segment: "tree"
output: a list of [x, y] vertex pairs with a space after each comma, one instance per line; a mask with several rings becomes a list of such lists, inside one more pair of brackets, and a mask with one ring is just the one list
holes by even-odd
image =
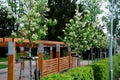
[[89, 18], [88, 19], [91, 24], [91, 25], [96, 24], [97, 16], [99, 14], [103, 11], [100, 10], [101, 2], [98, 0], [89, 0], [85, 1], [87, 0], [82, 0], [82, 4], [84, 5], [85, 9], [87, 12], [89, 16]]
[[71, 0], [73, 1], [69, 0], [59, 0], [61, 1], [55, 0], [48, 0], [48, 6], [50, 9], [50, 11], [48, 12], [46, 17], [49, 19], [53, 19], [52, 20], [56, 19], [57, 20], [57, 24], [53, 27], [52, 28], [49, 24], [48, 29], [48, 33], [46, 39], [51, 40], [59, 40], [58, 36], [62, 37], [63, 39], [64, 35], [64, 34], [62, 30], [67, 26], [64, 24], [68, 23], [71, 18], [73, 18], [74, 14], [75, 14], [76, 4], [76, 0]]
[[[107, 43], [106, 41], [108, 40], [106, 33], [105, 35], [101, 27], [99, 27], [99, 23], [97, 17], [97, 15], [102, 11], [98, 11], [100, 10], [99, 6], [96, 5], [98, 5], [98, 1], [95, 5], [94, 1], [90, 3], [94, 3], [94, 5], [88, 5], [87, 1], [86, 3], [84, 2], [83, 6], [85, 10], [83, 11], [87, 11], [86, 15], [85, 13], [84, 16], [80, 16], [82, 15], [82, 11], [80, 14], [77, 8], [76, 14], [73, 19], [72, 19], [69, 21], [71, 22], [66, 25], [67, 26], [64, 30], [64, 32], [65, 36], [63, 41], [67, 44], [73, 48], [74, 48], [75, 52], [80, 53], [82, 53], [86, 51], [91, 49], [91, 52], [93, 55], [93, 51], [92, 50], [95, 48], [101, 48], [99, 49], [104, 48], [102, 47], [106, 44], [105, 43]], [[94, 7], [87, 7], [89, 6], [93, 6]], [[92, 8], [95, 7], [96, 7], [96, 9]], [[94, 9], [95, 10], [92, 10], [90, 9]], [[106, 40], [104, 39], [107, 39], [107, 40]], [[104, 42], [104, 41], [106, 42], [104, 43]], [[94, 14], [91, 14], [92, 13]]]
[[[31, 49], [33, 44], [37, 42], [36, 41], [41, 39], [42, 38], [46, 35], [47, 25], [46, 27], [47, 19], [45, 17], [45, 13], [47, 10], [47, 0], [24, 0], [24, 6], [22, 6], [23, 8], [21, 9], [24, 9], [22, 13], [22, 15], [20, 15], [20, 16], [16, 21], [17, 24], [19, 24], [19, 27], [17, 33], [15, 32], [12, 33], [12, 35], [18, 38], [19, 38], [20, 43], [22, 43], [23, 40], [24, 42], [24, 39], [28, 39], [29, 41], [29, 57], [31, 57]], [[30, 80], [32, 80], [32, 75], [31, 64], [32, 66], [31, 60], [29, 61], [30, 67]]]
[[4, 5], [2, 5], [6, 3], [1, 1], [0, 4], [0, 37], [10, 36], [13, 30], [14, 32], [15, 30], [14, 26], [15, 28], [14, 22], [15, 24], [15, 20], [14, 16], [9, 17], [11, 18], [8, 17], [9, 13], [9, 12], [8, 8]]
[[96, 30], [94, 30], [94, 36], [92, 40], [91, 41], [92, 45], [91, 43], [91, 52], [92, 58], [93, 60], [93, 55], [96, 55], [93, 53], [93, 49], [97, 47], [98, 47], [98, 39], [95, 37], [101, 37], [99, 36], [101, 35], [98, 36], [98, 34], [97, 30], [98, 32], [97, 28], [98, 30], [100, 26], [99, 27], [100, 24], [98, 23], [100, 23], [97, 16], [99, 15], [97, 14], [101, 14], [102, 11], [100, 10], [101, 2], [98, 0], [86, 0], [88, 1], [84, 0], [82, 2], [84, 5], [86, 12], [87, 10], [88, 16], [89, 14], [88, 20], [90, 24], [91, 28], [94, 27], [95, 27]]
[[[14, 16], [12, 16], [9, 18], [8, 16], [10, 12], [8, 9], [7, 5], [6, 7], [6, 2], [3, 0], [1, 0], [0, 3], [0, 37], [2, 37], [2, 38], [11, 36], [12, 31], [13, 31], [17, 30], [15, 29], [15, 25], [13, 24], [15, 24], [15, 20]], [[3, 47], [1, 48], [0, 49], [0, 57], [6, 57], [7, 49]]]
[[[24, 12], [22, 14], [24, 15], [19, 16], [21, 17], [17, 19], [17, 24], [18, 22], [19, 26], [17, 33], [13, 33], [13, 34], [15, 37], [19, 37], [19, 38], [21, 42], [25, 39], [28, 39], [30, 43], [29, 43], [30, 45], [28, 46], [32, 47], [32, 44], [37, 40], [39, 40], [45, 36], [46, 34], [47, 27], [46, 26], [47, 19], [45, 18], [45, 14], [44, 14], [47, 9], [47, 1], [45, 0], [40, 0], [32, 1], [34, 0], [30, 0], [26, 1], [26, 7], [24, 7]], [[32, 55], [30, 54], [29, 54], [30, 56]]]
[[[87, 17], [89, 16], [86, 15], [83, 17], [81, 17], [81, 13], [78, 12], [78, 10], [76, 10], [76, 13], [73, 19], [72, 19], [69, 21], [71, 22], [66, 25], [67, 26], [64, 31], [65, 36], [63, 41], [69, 46], [72, 48], [74, 48], [75, 52], [80, 53], [84, 51], [88, 50], [92, 47], [91, 46], [90, 42], [94, 35], [93, 33], [92, 35], [93, 29], [91, 29], [88, 25], [86, 28], [86, 26], [88, 22], [87, 21]], [[80, 21], [82, 19], [81, 18], [84, 20]]]

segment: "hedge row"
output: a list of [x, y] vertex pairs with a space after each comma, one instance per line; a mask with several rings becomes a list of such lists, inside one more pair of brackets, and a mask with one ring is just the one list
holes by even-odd
[[74, 68], [69, 71], [62, 74], [52, 74], [46, 77], [39, 79], [42, 80], [94, 80], [93, 73], [93, 72], [92, 68], [88, 66], [89, 67], [84, 67]]
[[[109, 77], [109, 59], [107, 58], [102, 60], [101, 60], [89, 66], [76, 68], [70, 69], [69, 71], [62, 74], [53, 74], [49, 75], [46, 77], [39, 79], [42, 80], [110, 80]], [[113, 57], [113, 72], [114, 78], [118, 76], [120, 73], [120, 59], [119, 61], [120, 57], [120, 54], [117, 54], [117, 55]]]
[[92, 68], [94, 72], [94, 80], [110, 80], [109, 77], [109, 60], [107, 59], [103, 59], [105, 60], [102, 60], [98, 62], [91, 65]]

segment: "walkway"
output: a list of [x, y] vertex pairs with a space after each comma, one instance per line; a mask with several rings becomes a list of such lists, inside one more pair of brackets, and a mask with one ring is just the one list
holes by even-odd
[[[7, 76], [8, 72], [7, 74], [8, 70], [7, 68], [3, 68], [5, 69], [0, 69], [0, 80], [7, 80]], [[25, 70], [24, 75], [25, 75], [24, 79], [20, 79], [23, 80], [28, 80], [29, 75], [28, 77], [29, 71], [29, 62], [27, 61], [25, 61]], [[16, 68], [15, 69], [15, 80], [19, 80], [20, 70], [20, 63], [15, 64]], [[32, 71], [33, 75], [34, 75], [35, 61], [33, 61], [32, 64], [32, 69], [33, 67]], [[7, 61], [6, 63], [2, 62], [0, 62], [0, 64], [7, 64]], [[34, 76], [33, 76], [33, 80], [34, 80]]]
[[[0, 69], [0, 80], [7, 80], [7, 71], [8, 73], [7, 68], [3, 68], [5, 69]], [[25, 75], [24, 79], [20, 79], [23, 80], [28, 80], [29, 75], [28, 77], [29, 73], [29, 62], [27, 61], [25, 61], [25, 70], [24, 75]], [[20, 63], [15, 64], [16, 68], [15, 69], [15, 80], [19, 80], [20, 70]], [[87, 60], [83, 61], [83, 59], [80, 63], [81, 67], [82, 66], [88, 65], [88, 61]], [[35, 61], [32, 62], [32, 69], [33, 67], [32, 71], [33, 76], [34, 74], [35, 65]], [[9, 64], [6, 62], [0, 62], [0, 64]], [[90, 60], [89, 64], [93, 63], [91, 62]], [[34, 80], [34, 75], [33, 77], [33, 80]]]

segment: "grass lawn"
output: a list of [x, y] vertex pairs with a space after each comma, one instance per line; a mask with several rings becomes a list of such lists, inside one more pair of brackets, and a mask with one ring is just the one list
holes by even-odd
[[6, 64], [0, 64], [0, 69], [7, 68], [9, 66]]
[[[7, 62], [8, 61], [8, 57], [0, 57], [0, 62]], [[18, 53], [16, 53], [16, 60], [19, 60], [20, 58], [20, 54]], [[28, 56], [28, 54], [25, 54], [25, 56]]]
[[8, 61], [8, 57], [2, 57], [4, 58], [0, 58], [0, 62], [7, 62]]

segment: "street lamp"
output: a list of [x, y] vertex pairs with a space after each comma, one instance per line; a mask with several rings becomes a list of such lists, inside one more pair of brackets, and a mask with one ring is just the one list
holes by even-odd
[[114, 0], [112, 0], [111, 5], [112, 3], [111, 10], [111, 14], [112, 12], [111, 17], [110, 22], [111, 20], [110, 24], [111, 22], [110, 26], [111, 24], [110, 29], [110, 40], [109, 53], [110, 66], [110, 80], [113, 80], [113, 76], [112, 63], [112, 44], [113, 32], [113, 22], [114, 10]]

